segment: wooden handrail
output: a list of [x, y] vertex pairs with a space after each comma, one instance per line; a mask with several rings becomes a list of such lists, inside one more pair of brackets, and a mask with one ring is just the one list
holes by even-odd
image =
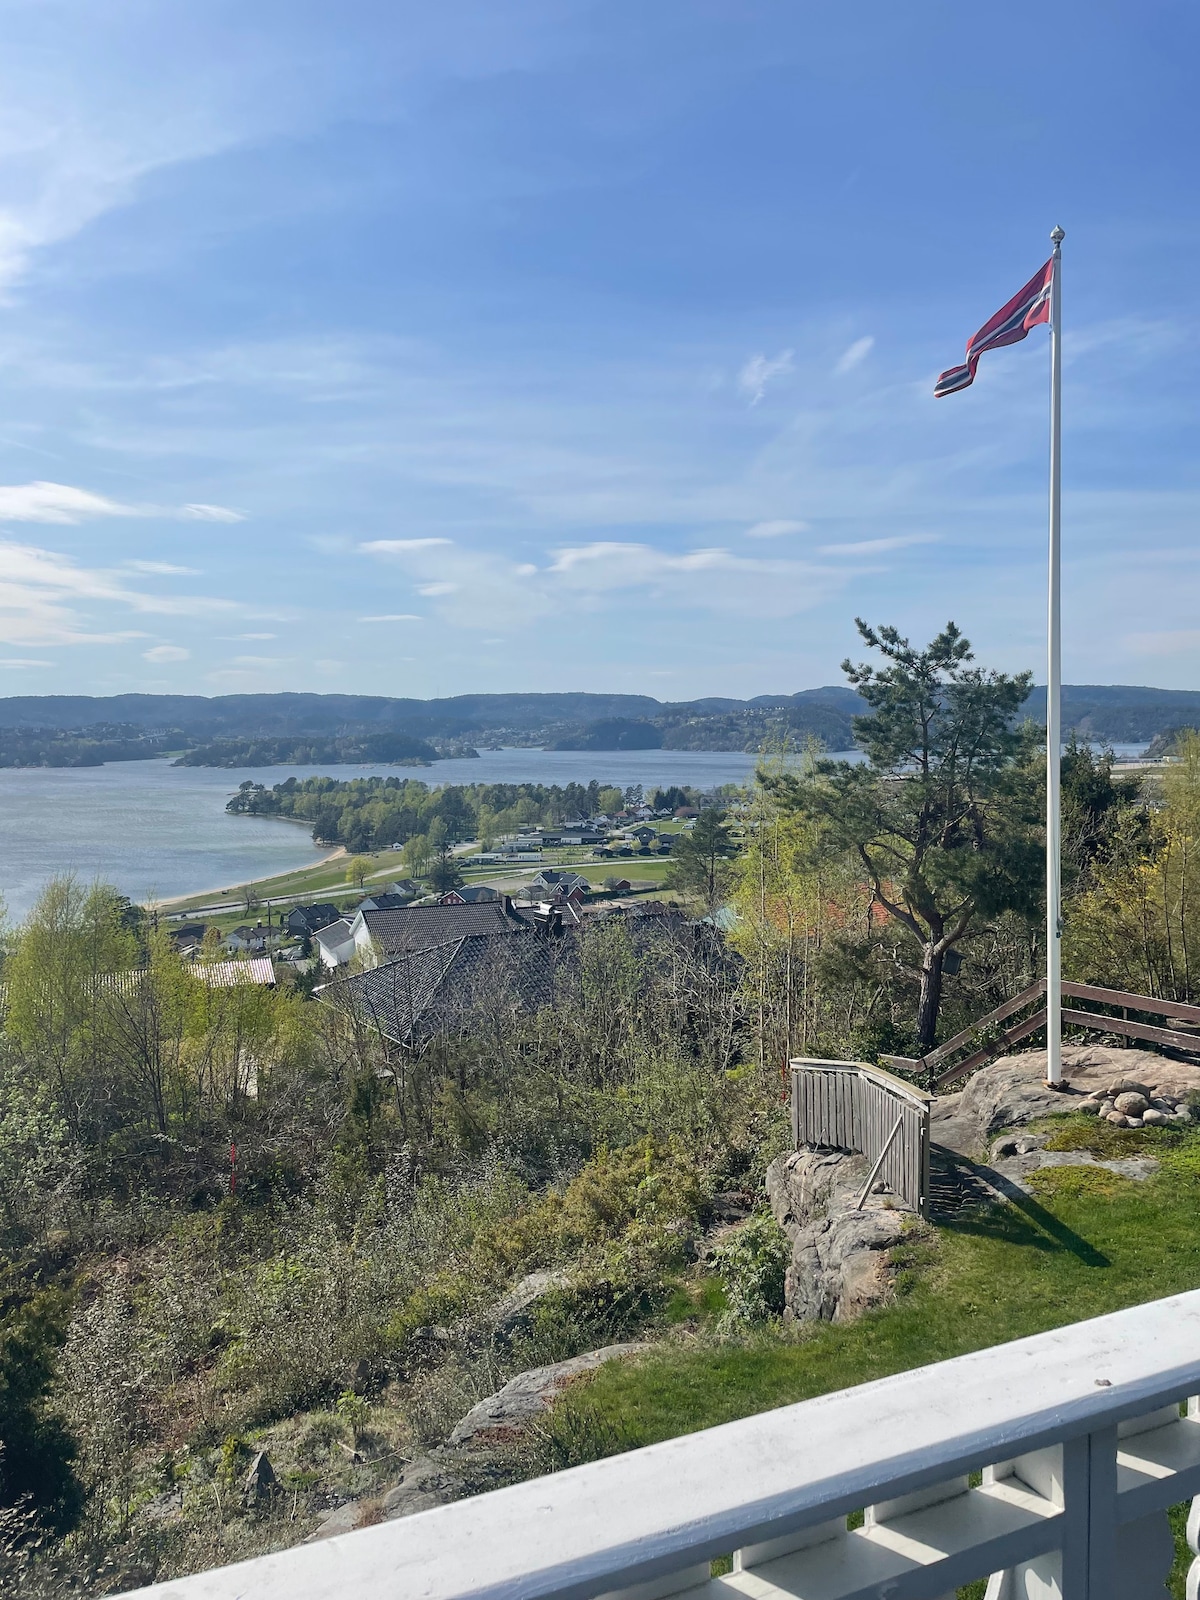
[[1098, 986], [1063, 981], [1062, 993], [1073, 998], [1093, 1000], [1100, 1003], [1118, 1006], [1154, 1015], [1172, 1016], [1184, 1020], [1200, 1023], [1200, 1006], [1166, 1000]]
[[934, 1086], [938, 1089], [987, 1061], [1005, 1048], [1034, 1032], [1047, 1021], [1047, 1009], [1043, 1008], [1028, 1019], [1015, 1027], [1005, 1031], [999, 1040], [967, 1057], [938, 1078]]
[[[975, 1051], [937, 1077], [937, 1068], [952, 1054], [990, 1024], [1002, 1021], [1045, 993], [1045, 980], [1039, 980], [921, 1058], [883, 1057], [890, 1065], [929, 1070], [933, 1086], [938, 1090], [1045, 1025], [1047, 1014], [1045, 1006], [1018, 1027], [1005, 1030], [995, 1042]], [[1067, 997], [1200, 1024], [1200, 1006], [1100, 986], [1063, 981], [1062, 994]], [[1200, 1053], [1200, 1037], [1182, 1031], [1142, 1024], [1096, 1012], [1062, 1008], [1062, 1022]]]
[[1045, 991], [1045, 979], [1036, 982], [1008, 1001], [991, 1011], [926, 1055], [923, 1059], [924, 1063], [930, 1070], [934, 1069], [960, 1046], [970, 1041], [980, 1029], [990, 1023], [1004, 1020]]
[[1096, 1031], [1113, 1033], [1193, 1052], [1200, 1052], [1200, 1037], [1150, 1025], [1131, 1022], [1125, 1019], [1105, 1016], [1097, 1013], [1073, 1010], [1064, 1007], [1062, 1011], [1063, 1023], [1069, 1022], [1086, 1026]]

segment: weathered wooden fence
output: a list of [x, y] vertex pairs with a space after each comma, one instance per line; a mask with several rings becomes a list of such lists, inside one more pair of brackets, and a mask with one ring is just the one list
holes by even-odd
[[790, 1062], [792, 1132], [795, 1146], [810, 1145], [849, 1150], [865, 1155], [872, 1166], [862, 1198], [876, 1181], [884, 1180], [896, 1195], [922, 1215], [927, 1215], [929, 1186], [929, 1096], [889, 1073], [862, 1063], [801, 1058]]
[[[1200, 1054], [1200, 1006], [1091, 985], [1062, 981], [1062, 997], [1109, 1007], [1107, 1012], [1062, 1007], [1062, 1024], [1143, 1041], [1192, 1054]], [[1045, 981], [1041, 979], [919, 1059], [885, 1055], [884, 1060], [901, 1069], [928, 1072], [931, 1090], [942, 1088], [964, 1076], [1037, 1031], [1046, 1023], [1047, 1012], [1044, 1004], [1021, 1021], [1002, 1029], [999, 1024], [1042, 999], [1045, 993]], [[1133, 1020], [1129, 1013], [1178, 1020], [1186, 1027], [1168, 1028]], [[947, 1069], [947, 1063], [961, 1050], [973, 1044], [977, 1046]]]

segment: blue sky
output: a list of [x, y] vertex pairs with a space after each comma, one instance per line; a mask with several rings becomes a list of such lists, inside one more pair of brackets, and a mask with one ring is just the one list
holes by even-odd
[[612, 689], [675, 697], [782, 692], [838, 680], [856, 612], [924, 637], [953, 616], [990, 665], [1043, 672], [1047, 361], [1046, 331], [984, 360], [974, 389], [935, 403], [932, 378], [1046, 257], [1053, 223], [1065, 226], [1064, 670], [1068, 681], [1200, 685], [1200, 246], [1195, 75], [1200, 16], [1190, 4], [1011, 4], [1003, 14], [947, 2], [812, 4], [804, 0], [387, 0], [0, 2], [0, 693], [298, 689], [428, 695], [484, 690]]

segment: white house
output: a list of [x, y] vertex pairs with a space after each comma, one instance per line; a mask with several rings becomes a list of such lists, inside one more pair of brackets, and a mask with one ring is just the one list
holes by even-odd
[[344, 916], [335, 922], [312, 933], [312, 940], [317, 953], [324, 966], [332, 969], [347, 963], [356, 952], [351, 921]]

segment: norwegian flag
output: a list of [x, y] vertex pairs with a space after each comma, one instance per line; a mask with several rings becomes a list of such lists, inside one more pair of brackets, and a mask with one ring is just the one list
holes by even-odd
[[1033, 326], [1048, 322], [1050, 317], [1054, 261], [1052, 257], [1018, 293], [979, 330], [966, 345], [966, 362], [940, 374], [935, 386], [935, 397], [942, 397], [970, 386], [973, 381], [980, 356], [987, 351], [1022, 341]]

